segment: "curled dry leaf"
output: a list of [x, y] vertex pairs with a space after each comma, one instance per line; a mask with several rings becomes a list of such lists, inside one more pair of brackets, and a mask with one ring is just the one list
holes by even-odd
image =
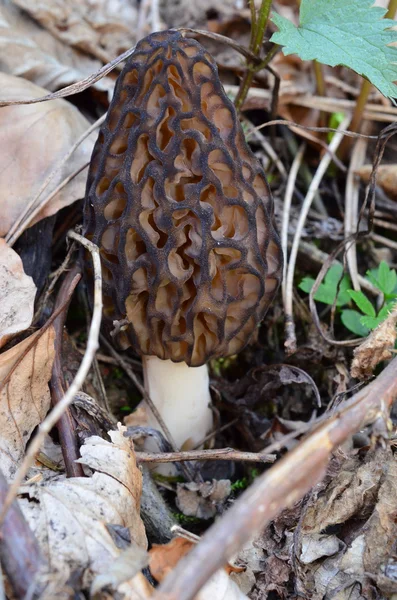
[[[26, 105], [3, 107], [0, 113], [0, 235], [4, 236], [29, 202], [40, 189], [44, 182], [77, 140], [90, 125], [77, 109], [65, 100], [53, 100], [48, 102]], [[59, 210], [84, 196], [86, 175], [83, 171], [76, 177], [53, 198], [39, 213], [29, 226], [43, 218], [54, 214]], [[46, 94], [45, 90], [24, 79], [0, 73], [0, 95], [2, 100], [13, 99], [28, 99]], [[81, 144], [45, 190], [44, 194], [48, 195], [67, 176], [71, 174], [90, 159], [93, 143], [92, 136]]]
[[[84, 571], [84, 580], [88, 585], [97, 574], [109, 573], [109, 565], [121, 555], [121, 550], [117, 547], [107, 526], [109, 524], [125, 527], [129, 529], [131, 542], [145, 550], [147, 542], [143, 523], [139, 514], [142, 485], [142, 476], [136, 462], [132, 441], [123, 435], [125, 428], [119, 426], [119, 430], [109, 432], [111, 443], [96, 436], [89, 438], [81, 448], [82, 458], [78, 461], [94, 471], [90, 477], [68, 479], [64, 476], [57, 476], [43, 484], [26, 485], [23, 491], [29, 496], [30, 500], [25, 497], [20, 500], [21, 507], [49, 562], [55, 570], [65, 573], [66, 578], [74, 571]], [[120, 578], [113, 573], [113, 581], [120, 582]], [[125, 576], [131, 578], [131, 570]]]
[[[377, 171], [377, 183], [392, 200], [397, 200], [397, 164], [390, 164], [388, 165], [380, 165]], [[364, 182], [366, 184], [368, 184], [370, 180], [372, 171], [372, 165], [364, 165], [356, 172]]]
[[228, 480], [217, 480], [213, 479], [212, 482], [208, 482], [198, 483], [192, 482], [184, 484], [178, 484], [177, 489], [177, 495], [176, 502], [177, 506], [185, 516], [192, 516], [203, 519], [209, 519], [216, 515], [218, 508], [224, 504], [231, 492], [231, 482]]
[[[140, 572], [148, 563], [148, 554], [144, 549], [132, 543], [126, 550], [122, 552], [118, 558], [111, 562], [107, 571], [96, 576], [91, 586], [91, 593], [93, 596], [105, 588], [111, 588], [127, 595], [129, 600], [141, 600], [150, 596], [153, 589], [145, 578]], [[121, 585], [124, 590], [119, 590]]]
[[[192, 542], [180, 537], [176, 537], [167, 544], [163, 545], [156, 545], [155, 543], [149, 553], [150, 557], [149, 567], [152, 575], [159, 583], [173, 570], [176, 565], [190, 550], [194, 544]], [[228, 575], [225, 570], [218, 570], [195, 597], [194, 600], [242, 600], [247, 599], [247, 596], [241, 592], [238, 586]]]
[[[101, 67], [101, 62], [76, 49], [71, 48], [60, 40], [55, 38], [52, 34], [46, 31], [23, 11], [6, 0], [0, 0], [0, 71], [12, 75], [23, 77], [48, 90], [54, 91], [81, 80], [95, 72]], [[113, 84], [110, 78], [105, 78], [93, 84], [96, 89], [106, 91], [113, 88]]]
[[49, 327], [44, 333], [40, 331], [27, 338], [9, 350], [0, 355], [0, 417], [0, 459], [1, 469], [6, 478], [12, 479], [24, 456], [25, 448], [35, 427], [41, 423], [50, 407], [50, 394], [48, 385], [51, 375], [52, 365], [54, 357], [54, 339], [55, 335], [53, 327]]
[[114, 58], [134, 45], [137, 19], [136, 1], [112, 0], [90, 0], [90, 2], [81, 2], [81, 0], [41, 0], [39, 4], [34, 0], [13, 0], [14, 4], [25, 10], [47, 30], [55, 37], [104, 61]]
[[351, 368], [351, 374], [353, 378], [364, 379], [370, 377], [378, 364], [382, 361], [392, 358], [392, 350], [395, 344], [397, 336], [397, 331], [396, 327], [397, 321], [397, 304], [386, 320], [377, 327], [360, 346], [354, 349], [354, 356]]
[[[397, 586], [394, 574], [397, 564], [394, 555], [394, 547], [397, 534], [396, 511], [396, 498], [397, 464], [389, 448], [368, 452], [364, 459], [359, 456], [345, 461], [340, 470], [329, 482], [317, 500], [312, 502], [303, 518], [296, 546], [299, 550], [300, 567], [307, 596], [317, 600], [330, 597], [345, 598], [373, 598], [367, 591], [374, 581], [386, 596], [397, 592]], [[328, 527], [334, 527], [334, 533], [330, 535], [321, 534]], [[331, 595], [338, 590], [350, 591], [347, 595]]]
[[30, 326], [33, 318], [34, 303], [36, 292], [36, 287], [31, 277], [25, 274], [22, 262], [18, 254], [7, 245], [4, 239], [0, 238], [0, 348], [15, 334], [25, 330]]
[[215, 9], [217, 16], [217, 20], [222, 21], [231, 17], [238, 14], [240, 10], [236, 8], [236, 0], [224, 0], [216, 3], [212, 0], [201, 0], [201, 2], [193, 2], [190, 0], [180, 0], [176, 2], [171, 2], [168, 0], [162, 0], [160, 3], [160, 14], [169, 27], [181, 27], [185, 26], [198, 28], [202, 27], [207, 29], [208, 20], [208, 14]]

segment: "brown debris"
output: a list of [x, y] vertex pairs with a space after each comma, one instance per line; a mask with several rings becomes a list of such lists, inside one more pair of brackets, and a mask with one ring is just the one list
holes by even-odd
[[351, 368], [351, 374], [353, 378], [364, 379], [372, 376], [374, 370], [380, 362], [392, 358], [392, 353], [391, 351], [394, 347], [397, 335], [397, 331], [396, 327], [397, 321], [397, 306], [385, 321], [378, 326], [368, 337], [364, 342], [354, 350], [354, 356]]
[[88, 181], [85, 214], [85, 235], [100, 246], [104, 283], [104, 314], [110, 328], [112, 321], [128, 318], [130, 325], [116, 337], [124, 348], [132, 343], [141, 353], [199, 366], [210, 358], [234, 354], [242, 349], [264, 315], [277, 289], [281, 276], [282, 261], [278, 237], [274, 229], [272, 200], [263, 171], [247, 145], [234, 108], [222, 88], [213, 59], [197, 42], [170, 31], [151, 35], [141, 41], [118, 79], [114, 97], [94, 150]]

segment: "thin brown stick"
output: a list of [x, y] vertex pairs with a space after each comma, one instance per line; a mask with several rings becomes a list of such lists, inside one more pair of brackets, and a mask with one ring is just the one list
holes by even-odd
[[[73, 269], [69, 271], [64, 280], [58, 293], [54, 309], [63, 306], [63, 310], [54, 321], [55, 337], [55, 354], [50, 385], [51, 391], [52, 406], [54, 407], [61, 402], [65, 393], [66, 385], [62, 365], [62, 351], [63, 331], [69, 305], [71, 301], [73, 292], [81, 278], [81, 269], [76, 265]], [[81, 464], [74, 462], [80, 458], [78, 440], [75, 431], [75, 427], [71, 411], [67, 408], [58, 421], [57, 426], [63, 456], [68, 477], [84, 477], [84, 472]]]
[[164, 453], [155, 453], [137, 452], [136, 457], [138, 462], [147, 463], [160, 463], [177, 462], [197, 460], [222, 460], [229, 461], [233, 460], [238, 461], [253, 462], [274, 463], [276, 459], [276, 455], [272, 454], [254, 453], [234, 450], [233, 448], [222, 448], [224, 449], [204, 450], [197, 450], [176, 452]]
[[0, 107], [4, 106], [17, 105], [32, 104], [70, 96], [71, 95], [82, 92], [104, 77], [110, 72], [121, 62], [127, 59], [135, 50], [135, 46], [123, 53], [110, 62], [106, 64], [97, 71], [86, 78], [47, 95], [35, 98], [21, 100], [21, 99], [10, 100], [4, 101], [0, 100]]
[[46, 436], [54, 426], [67, 408], [73, 401], [75, 395], [80, 389], [83, 384], [91, 366], [93, 358], [98, 347], [98, 341], [102, 312], [102, 280], [99, 250], [97, 246], [74, 231], [69, 231], [67, 236], [81, 243], [92, 255], [94, 270], [94, 308], [90, 331], [87, 343], [87, 348], [81, 364], [75, 377], [62, 400], [53, 409], [39, 427], [38, 431], [28, 448], [23, 463], [19, 468], [11, 485], [0, 514], [0, 524], [2, 523], [9, 508], [18, 493], [19, 488], [30, 467], [33, 463], [36, 455], [40, 448]]
[[[0, 530], [0, 561], [17, 599], [25, 598], [28, 593], [30, 598], [39, 598], [44, 590], [40, 581], [42, 575], [49, 569], [42, 555], [36, 539], [28, 525], [16, 500], [14, 500], [8, 511]], [[9, 487], [4, 476], [0, 471], [0, 506], [2, 506], [8, 493]]]
[[386, 417], [386, 413], [397, 396], [397, 358], [395, 358], [376, 379], [340, 406], [338, 410], [319, 426], [273, 467], [257, 478], [251, 487], [243, 493], [227, 513], [208, 529], [202, 539], [165, 579], [153, 596], [153, 600], [191, 600], [214, 573], [225, 565], [229, 558], [237, 552], [260, 530], [285, 508], [291, 506], [300, 499], [319, 481], [324, 477], [332, 452], [352, 435], [363, 427]]

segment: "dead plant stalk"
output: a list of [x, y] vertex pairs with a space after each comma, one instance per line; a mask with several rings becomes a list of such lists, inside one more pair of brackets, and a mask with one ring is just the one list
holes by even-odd
[[[307, 193], [301, 208], [288, 262], [285, 287], [285, 311], [286, 333], [286, 340], [285, 345], [289, 353], [293, 353], [296, 349], [296, 338], [293, 314], [293, 286], [296, 262], [300, 241], [307, 216], [316, 193], [327, 169], [331, 161], [330, 153], [326, 153], [322, 158]], [[335, 153], [343, 138], [343, 130], [349, 126], [351, 116], [347, 116], [343, 120], [338, 129], [339, 131], [334, 136], [329, 146], [331, 151]]]

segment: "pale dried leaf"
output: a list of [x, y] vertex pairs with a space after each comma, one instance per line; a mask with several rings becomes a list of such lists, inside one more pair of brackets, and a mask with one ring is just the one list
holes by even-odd
[[126, 428], [119, 427], [119, 430], [110, 432], [112, 443], [98, 438], [89, 438], [81, 449], [82, 457], [79, 462], [97, 470], [89, 477], [82, 477], [68, 479], [64, 476], [58, 476], [42, 485], [26, 485], [23, 490], [34, 502], [22, 497], [20, 505], [46, 556], [53, 568], [71, 574], [74, 570], [85, 571], [85, 579], [88, 583], [96, 575], [108, 572], [110, 564], [121, 554], [121, 550], [117, 547], [108, 529], [107, 523], [129, 528], [132, 543], [146, 549], [147, 542], [143, 523], [140, 519], [139, 508], [142, 485], [142, 476], [136, 462], [132, 441], [124, 437], [123, 432]]
[[[101, 67], [101, 62], [88, 56], [84, 52], [71, 48], [66, 44], [57, 39], [34, 21], [23, 11], [6, 0], [0, 0], [0, 71], [12, 75], [23, 77], [48, 90], [55, 91], [81, 80], [95, 72]], [[93, 84], [96, 88], [107, 92], [113, 88], [113, 81], [109, 78], [105, 78]]]
[[219, 570], [214, 574], [196, 596], [194, 600], [243, 600], [248, 598], [239, 588], [237, 584], [229, 577], [225, 571]]
[[[109, 587], [115, 591], [120, 584], [126, 583], [134, 579], [143, 568], [147, 566], [148, 562], [148, 554], [144, 549], [132, 543], [131, 546], [121, 553], [120, 556], [113, 561], [106, 572], [97, 575], [91, 585], [91, 594], [94, 595], [104, 588]], [[138, 575], [138, 580], [141, 578]]]
[[354, 356], [351, 368], [351, 374], [353, 378], [364, 379], [370, 377], [377, 366], [380, 362], [392, 358], [392, 350], [395, 344], [397, 336], [397, 331], [396, 327], [397, 321], [397, 305], [384, 322], [371, 332], [367, 339], [353, 351]]
[[134, 45], [137, 20], [137, 9], [135, 0], [126, 1], [122, 0], [90, 0], [90, 2], [81, 2], [81, 0], [41, 0], [39, 4], [34, 0], [13, 0], [14, 4], [25, 10], [47, 30], [70, 46], [74, 46], [91, 54], [106, 62], [114, 58]]
[[[65, 100], [53, 100], [48, 102], [29, 105], [2, 107], [0, 114], [0, 234], [4, 236], [28, 203], [39, 190], [46, 179], [77, 140], [90, 125], [77, 109]], [[86, 172], [82, 172], [64, 188], [43, 208], [30, 225], [45, 217], [55, 214], [59, 210], [85, 195]], [[0, 95], [2, 100], [13, 99], [26, 99], [44, 95], [47, 91], [24, 79], [0, 73]], [[46, 196], [67, 176], [90, 159], [95, 135], [91, 135], [76, 150], [66, 164], [53, 179], [45, 191]]]
[[5, 240], [0, 237], [0, 348], [15, 334], [25, 330], [30, 326], [33, 318], [34, 303], [36, 292], [36, 287], [31, 277], [25, 274], [22, 262], [18, 254], [6, 244]]
[[358, 459], [347, 460], [338, 475], [332, 479], [324, 494], [319, 497], [315, 503], [308, 507], [302, 523], [302, 533], [318, 533], [332, 525], [343, 523], [356, 514], [360, 514], [361, 519], [371, 509], [375, 501], [383, 472], [383, 467], [381, 457], [377, 453], [372, 461], [371, 457], [362, 465]]
[[[0, 355], [0, 380], [3, 381], [0, 393], [0, 458], [1, 470], [7, 479], [12, 479], [24, 456], [26, 446], [35, 427], [42, 422], [50, 406], [50, 393], [48, 387], [54, 356], [54, 329], [50, 326], [43, 334], [39, 331], [21, 342], [9, 350]], [[8, 381], [4, 381], [7, 376], [11, 376]]]
[[312, 534], [302, 536], [301, 547], [301, 553], [299, 558], [302, 563], [309, 564], [325, 556], [331, 556], [337, 553], [340, 548], [340, 542], [335, 535]]
[[180, 511], [187, 516], [193, 516], [198, 518], [207, 519], [212, 518], [216, 513], [219, 507], [224, 504], [231, 491], [231, 484], [229, 480], [213, 480], [209, 482], [198, 483], [192, 482], [184, 484], [178, 484], [177, 489], [177, 493], [176, 504]]

